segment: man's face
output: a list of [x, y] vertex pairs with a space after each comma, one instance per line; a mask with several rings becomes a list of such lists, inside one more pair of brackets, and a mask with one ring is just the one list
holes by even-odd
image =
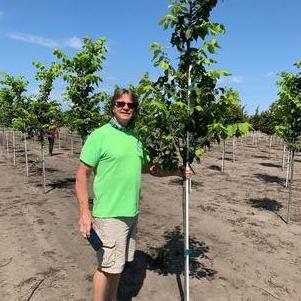
[[115, 101], [115, 104], [113, 110], [114, 117], [117, 119], [118, 123], [122, 125], [122, 126], [126, 126], [128, 123], [134, 116], [136, 109], [132, 100], [129, 96], [129, 95], [125, 93], [120, 98]]

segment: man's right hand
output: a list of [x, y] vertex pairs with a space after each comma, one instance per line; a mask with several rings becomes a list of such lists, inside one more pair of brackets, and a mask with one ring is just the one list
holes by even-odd
[[85, 239], [86, 237], [90, 235], [91, 223], [91, 214], [90, 212], [88, 198], [89, 198], [88, 191], [88, 180], [92, 170], [92, 167], [80, 162], [76, 175], [76, 181], [75, 185], [76, 195], [79, 203], [80, 213], [80, 217], [79, 221], [80, 231], [82, 234]]
[[91, 214], [89, 210], [85, 211], [80, 213], [80, 217], [79, 221], [80, 231], [84, 238], [86, 238], [90, 235], [91, 225], [92, 223]]

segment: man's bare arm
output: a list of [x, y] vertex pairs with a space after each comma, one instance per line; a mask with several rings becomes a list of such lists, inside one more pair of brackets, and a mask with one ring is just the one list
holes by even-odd
[[89, 201], [88, 182], [92, 169], [93, 168], [81, 162], [78, 168], [76, 175], [76, 180], [75, 187], [77, 199], [79, 204], [80, 216], [79, 222], [80, 230], [80, 231], [85, 238], [90, 235], [91, 223], [91, 215], [89, 207]]

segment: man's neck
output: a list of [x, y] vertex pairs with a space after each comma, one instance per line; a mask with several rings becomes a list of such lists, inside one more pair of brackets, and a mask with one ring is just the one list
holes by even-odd
[[124, 130], [126, 130], [127, 126], [125, 125], [123, 125], [120, 123], [118, 121], [114, 116], [112, 119], [113, 124], [118, 128]]

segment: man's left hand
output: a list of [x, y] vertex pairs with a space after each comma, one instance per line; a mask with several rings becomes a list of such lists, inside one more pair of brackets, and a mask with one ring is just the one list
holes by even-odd
[[185, 168], [183, 165], [180, 169], [181, 173], [181, 176], [185, 179], [189, 179], [191, 178], [194, 173], [195, 175], [195, 173], [190, 165], [186, 165]]

